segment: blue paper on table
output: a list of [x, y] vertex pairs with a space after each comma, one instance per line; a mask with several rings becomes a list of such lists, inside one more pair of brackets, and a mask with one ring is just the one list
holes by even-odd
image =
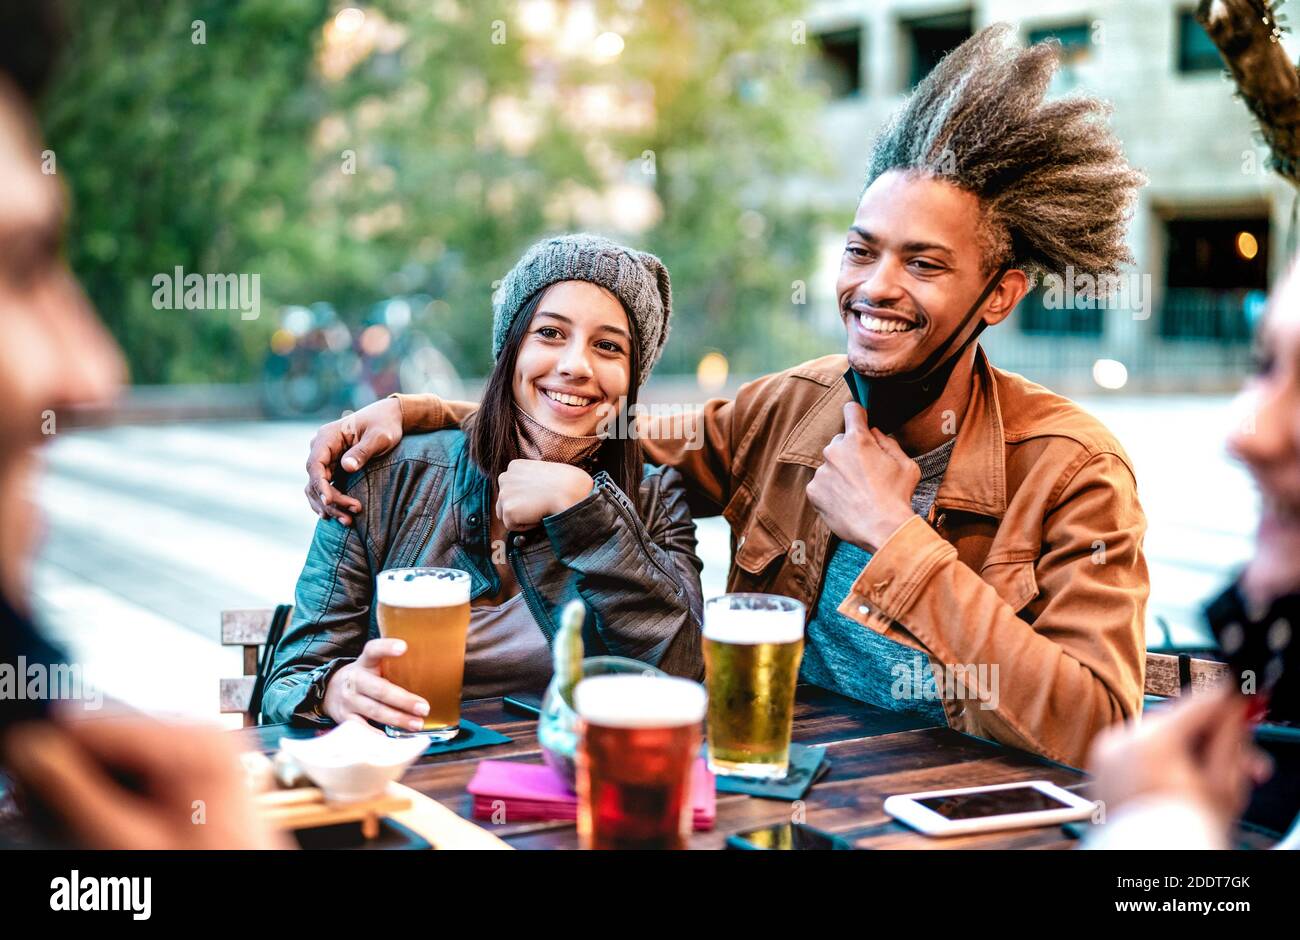
[[511, 741], [510, 737], [462, 718], [457, 736], [447, 741], [431, 741], [428, 747], [421, 756], [427, 756], [507, 743]]
[[830, 769], [830, 763], [824, 747], [811, 747], [791, 742], [789, 756], [789, 767], [785, 778], [768, 780], [716, 775], [716, 788], [718, 792], [739, 793], [762, 798], [792, 801], [803, 798], [812, 785]]

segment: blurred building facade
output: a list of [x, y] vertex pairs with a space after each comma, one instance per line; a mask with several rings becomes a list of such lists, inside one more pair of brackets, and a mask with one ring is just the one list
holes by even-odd
[[[1227, 390], [1235, 387], [1248, 367], [1250, 328], [1262, 309], [1265, 290], [1287, 265], [1295, 192], [1268, 169], [1267, 152], [1212, 43], [1193, 17], [1194, 3], [1174, 0], [814, 0], [805, 16], [809, 40], [819, 45], [816, 76], [831, 92], [818, 130], [831, 151], [835, 174], [807, 195], [844, 214], [845, 226], [858, 197], [870, 144], [886, 118], [945, 52], [990, 22], [1016, 23], [1023, 43], [1059, 38], [1064, 60], [1051, 94], [1092, 93], [1114, 103], [1112, 124], [1132, 162], [1150, 177], [1129, 229], [1136, 276], [1120, 309], [1045, 309], [1040, 290], [1029, 296], [1010, 323], [986, 334], [985, 345], [1000, 365], [1067, 391]], [[825, 269], [813, 282], [822, 288], [832, 286], [843, 237], [837, 234], [826, 246]], [[836, 318], [834, 299], [827, 294], [815, 299], [821, 316]], [[1295, 38], [1288, 34], [1283, 43], [1294, 53]]]

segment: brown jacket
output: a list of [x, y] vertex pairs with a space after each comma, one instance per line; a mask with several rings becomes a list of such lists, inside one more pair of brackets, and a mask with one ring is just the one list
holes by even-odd
[[[1141, 714], [1148, 574], [1142, 551], [1145, 522], [1128, 456], [1105, 427], [1071, 402], [1019, 376], [993, 368], [978, 349], [973, 393], [929, 520], [914, 516], [879, 547], [837, 610], [864, 627], [927, 654], [937, 668], [978, 664], [997, 667], [997, 704], [944, 694], [943, 704], [950, 726], [1079, 766], [1094, 735], [1106, 726]], [[694, 435], [677, 427], [675, 437], [645, 435], [647, 458], [681, 471], [695, 515], [722, 514], [731, 524], [734, 560], [727, 588], [785, 594], [815, 607], [832, 543], [831, 533], [803, 494], [830, 440], [844, 429], [842, 408], [851, 398], [845, 381], [846, 356], [834, 354], [749, 382], [733, 400], [708, 401]], [[474, 406], [423, 396], [399, 396], [407, 429], [431, 429], [461, 420]]]

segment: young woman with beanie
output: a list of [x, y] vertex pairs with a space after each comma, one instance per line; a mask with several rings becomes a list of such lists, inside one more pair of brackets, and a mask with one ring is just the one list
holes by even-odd
[[545, 687], [551, 672], [550, 644], [558, 628], [558, 611], [569, 599], [580, 598], [588, 609], [584, 639], [587, 652], [636, 658], [672, 673], [698, 678], [704, 673], [700, 645], [701, 591], [694, 529], [678, 472], [643, 465], [639, 441], [605, 433], [630, 406], [661, 353], [671, 314], [671, 280], [658, 258], [592, 235], [566, 235], [535, 244], [503, 281], [493, 321], [494, 365], [480, 410], [468, 427], [406, 437], [396, 449], [334, 483], [365, 504], [348, 526], [328, 517], [320, 521], [296, 591], [293, 616], [278, 647], [262, 705], [267, 720], [341, 721], [357, 715], [399, 729], [418, 730], [429, 703], [381, 676], [380, 663], [403, 649], [399, 640], [378, 637], [375, 577], [386, 568], [419, 566], [459, 568], [470, 575], [470, 613], [462, 696], [476, 698]]

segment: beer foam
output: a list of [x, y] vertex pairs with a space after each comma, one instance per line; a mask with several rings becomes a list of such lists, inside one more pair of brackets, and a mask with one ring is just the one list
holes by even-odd
[[581, 680], [573, 691], [575, 709], [580, 716], [590, 722], [604, 727], [635, 728], [675, 727], [702, 722], [706, 711], [707, 697], [703, 686], [690, 680], [675, 677], [632, 675], [597, 676]]
[[379, 603], [394, 607], [447, 607], [468, 603], [470, 592], [470, 578], [462, 572], [457, 572], [458, 577], [449, 576], [450, 569], [399, 569], [380, 573], [377, 579], [377, 599]]
[[752, 610], [730, 608], [717, 605], [705, 608], [704, 639], [731, 644], [789, 643], [802, 639], [804, 635], [803, 614], [798, 610]]

